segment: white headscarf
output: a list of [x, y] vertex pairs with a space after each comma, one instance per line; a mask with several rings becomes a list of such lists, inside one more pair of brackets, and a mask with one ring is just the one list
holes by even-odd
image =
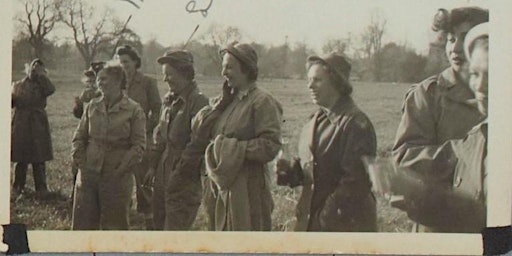
[[465, 54], [468, 59], [471, 57], [472, 49], [472, 47], [476, 39], [483, 37], [488, 37], [489, 35], [489, 24], [487, 21], [486, 23], [482, 23], [474, 27], [467, 33], [465, 38], [464, 41], [464, 48]]

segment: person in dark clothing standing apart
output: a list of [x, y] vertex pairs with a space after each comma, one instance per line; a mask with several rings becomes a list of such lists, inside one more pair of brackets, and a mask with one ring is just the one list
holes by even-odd
[[51, 133], [47, 114], [45, 110], [47, 103], [47, 97], [51, 95], [55, 92], [55, 87], [47, 76], [47, 72], [41, 59], [34, 59], [28, 68], [26, 77], [21, 80], [14, 83], [12, 89], [12, 106], [13, 110], [11, 138], [11, 161], [16, 163], [15, 170], [15, 175], [13, 187], [14, 193], [18, 195], [23, 192], [26, 181], [26, 174], [29, 162], [32, 166], [36, 193], [41, 196], [47, 195], [48, 191], [46, 180], [46, 173], [45, 162], [53, 159], [53, 154], [51, 138]]
[[374, 128], [368, 117], [356, 105], [351, 97], [352, 87], [349, 81], [351, 66], [343, 56], [333, 53], [323, 56], [311, 56], [307, 58], [308, 84], [312, 100], [319, 108], [302, 130], [298, 147], [299, 157], [294, 158], [291, 162], [285, 159], [279, 159], [276, 166], [278, 184], [293, 187], [302, 185], [303, 189], [297, 207], [297, 221], [295, 231], [371, 232], [377, 231], [376, 216], [376, 202], [371, 192], [371, 183], [363, 164], [362, 157], [367, 156], [372, 157], [376, 155], [377, 142]]
[[[128, 45], [124, 45], [116, 49], [116, 56], [125, 72], [127, 78], [126, 93], [129, 98], [140, 104], [146, 116], [146, 126], [147, 138], [152, 138], [152, 133], [158, 121], [161, 104], [161, 100], [157, 85], [156, 80], [149, 77], [140, 72], [141, 62], [141, 58], [135, 49]], [[148, 171], [148, 157], [145, 153], [143, 157], [142, 162], [133, 166], [133, 172], [135, 176], [136, 182], [137, 208], [138, 212], [143, 214], [146, 222], [146, 229], [150, 230], [153, 229], [153, 221], [151, 201], [152, 195], [152, 190], [148, 187], [143, 185], [143, 181]], [[147, 139], [147, 148], [151, 147], [152, 139]]]

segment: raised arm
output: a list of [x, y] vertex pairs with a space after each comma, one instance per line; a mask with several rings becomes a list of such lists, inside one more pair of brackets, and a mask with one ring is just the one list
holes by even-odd
[[37, 79], [39, 85], [41, 89], [43, 96], [47, 97], [53, 94], [55, 91], [56, 90], [54, 85], [49, 78], [45, 75], [39, 75]]
[[86, 106], [84, 110], [84, 114], [83, 114], [77, 127], [73, 135], [72, 142], [72, 149], [71, 151], [72, 161], [75, 166], [81, 169], [85, 168], [86, 158], [86, 151], [87, 145], [89, 138], [89, 106]]

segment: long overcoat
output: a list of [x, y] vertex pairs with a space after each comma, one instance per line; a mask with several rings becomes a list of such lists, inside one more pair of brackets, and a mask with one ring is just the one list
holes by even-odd
[[14, 83], [12, 87], [12, 107], [13, 111], [11, 127], [11, 161], [15, 162], [36, 163], [52, 160], [53, 156], [50, 127], [47, 114], [45, 109], [47, 104], [47, 97], [51, 95], [55, 92], [55, 87], [49, 79], [45, 76], [41, 76], [31, 79], [28, 76], [23, 79]]
[[[225, 215], [223, 223], [216, 222], [217, 227], [224, 226], [221, 230], [252, 231], [271, 231], [271, 213], [273, 209], [273, 203], [269, 185], [270, 180], [267, 163], [274, 159], [281, 146], [281, 136], [282, 108], [280, 103], [265, 90], [254, 84], [249, 90], [236, 96], [219, 117], [212, 130], [212, 137], [216, 138], [219, 134], [229, 138], [237, 139], [239, 143], [246, 144], [244, 161], [237, 175], [244, 175], [246, 182], [241, 186], [247, 191], [249, 212], [245, 217], [249, 227], [240, 227], [229, 224], [230, 214]], [[223, 209], [219, 209], [219, 203], [215, 212], [215, 219], [232, 209], [235, 211], [245, 205], [230, 205]], [[221, 200], [219, 195], [216, 200]]]

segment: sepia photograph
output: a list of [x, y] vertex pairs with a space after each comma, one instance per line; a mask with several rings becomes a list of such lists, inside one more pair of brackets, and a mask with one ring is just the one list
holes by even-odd
[[511, 27], [496, 25], [506, 13], [506, 1], [306, 0], [106, 0], [11, 0], [7, 17], [12, 35], [1, 40], [6, 52], [3, 97], [0, 101], [5, 102], [5, 150], [0, 158], [7, 171], [2, 174], [1, 222], [26, 224], [30, 246], [38, 252], [233, 252], [336, 253], [413, 253], [482, 254], [482, 231], [487, 227], [510, 225], [512, 206], [510, 158], [512, 151], [507, 114], [509, 89], [488, 84], [505, 84], [507, 69], [495, 56]]

